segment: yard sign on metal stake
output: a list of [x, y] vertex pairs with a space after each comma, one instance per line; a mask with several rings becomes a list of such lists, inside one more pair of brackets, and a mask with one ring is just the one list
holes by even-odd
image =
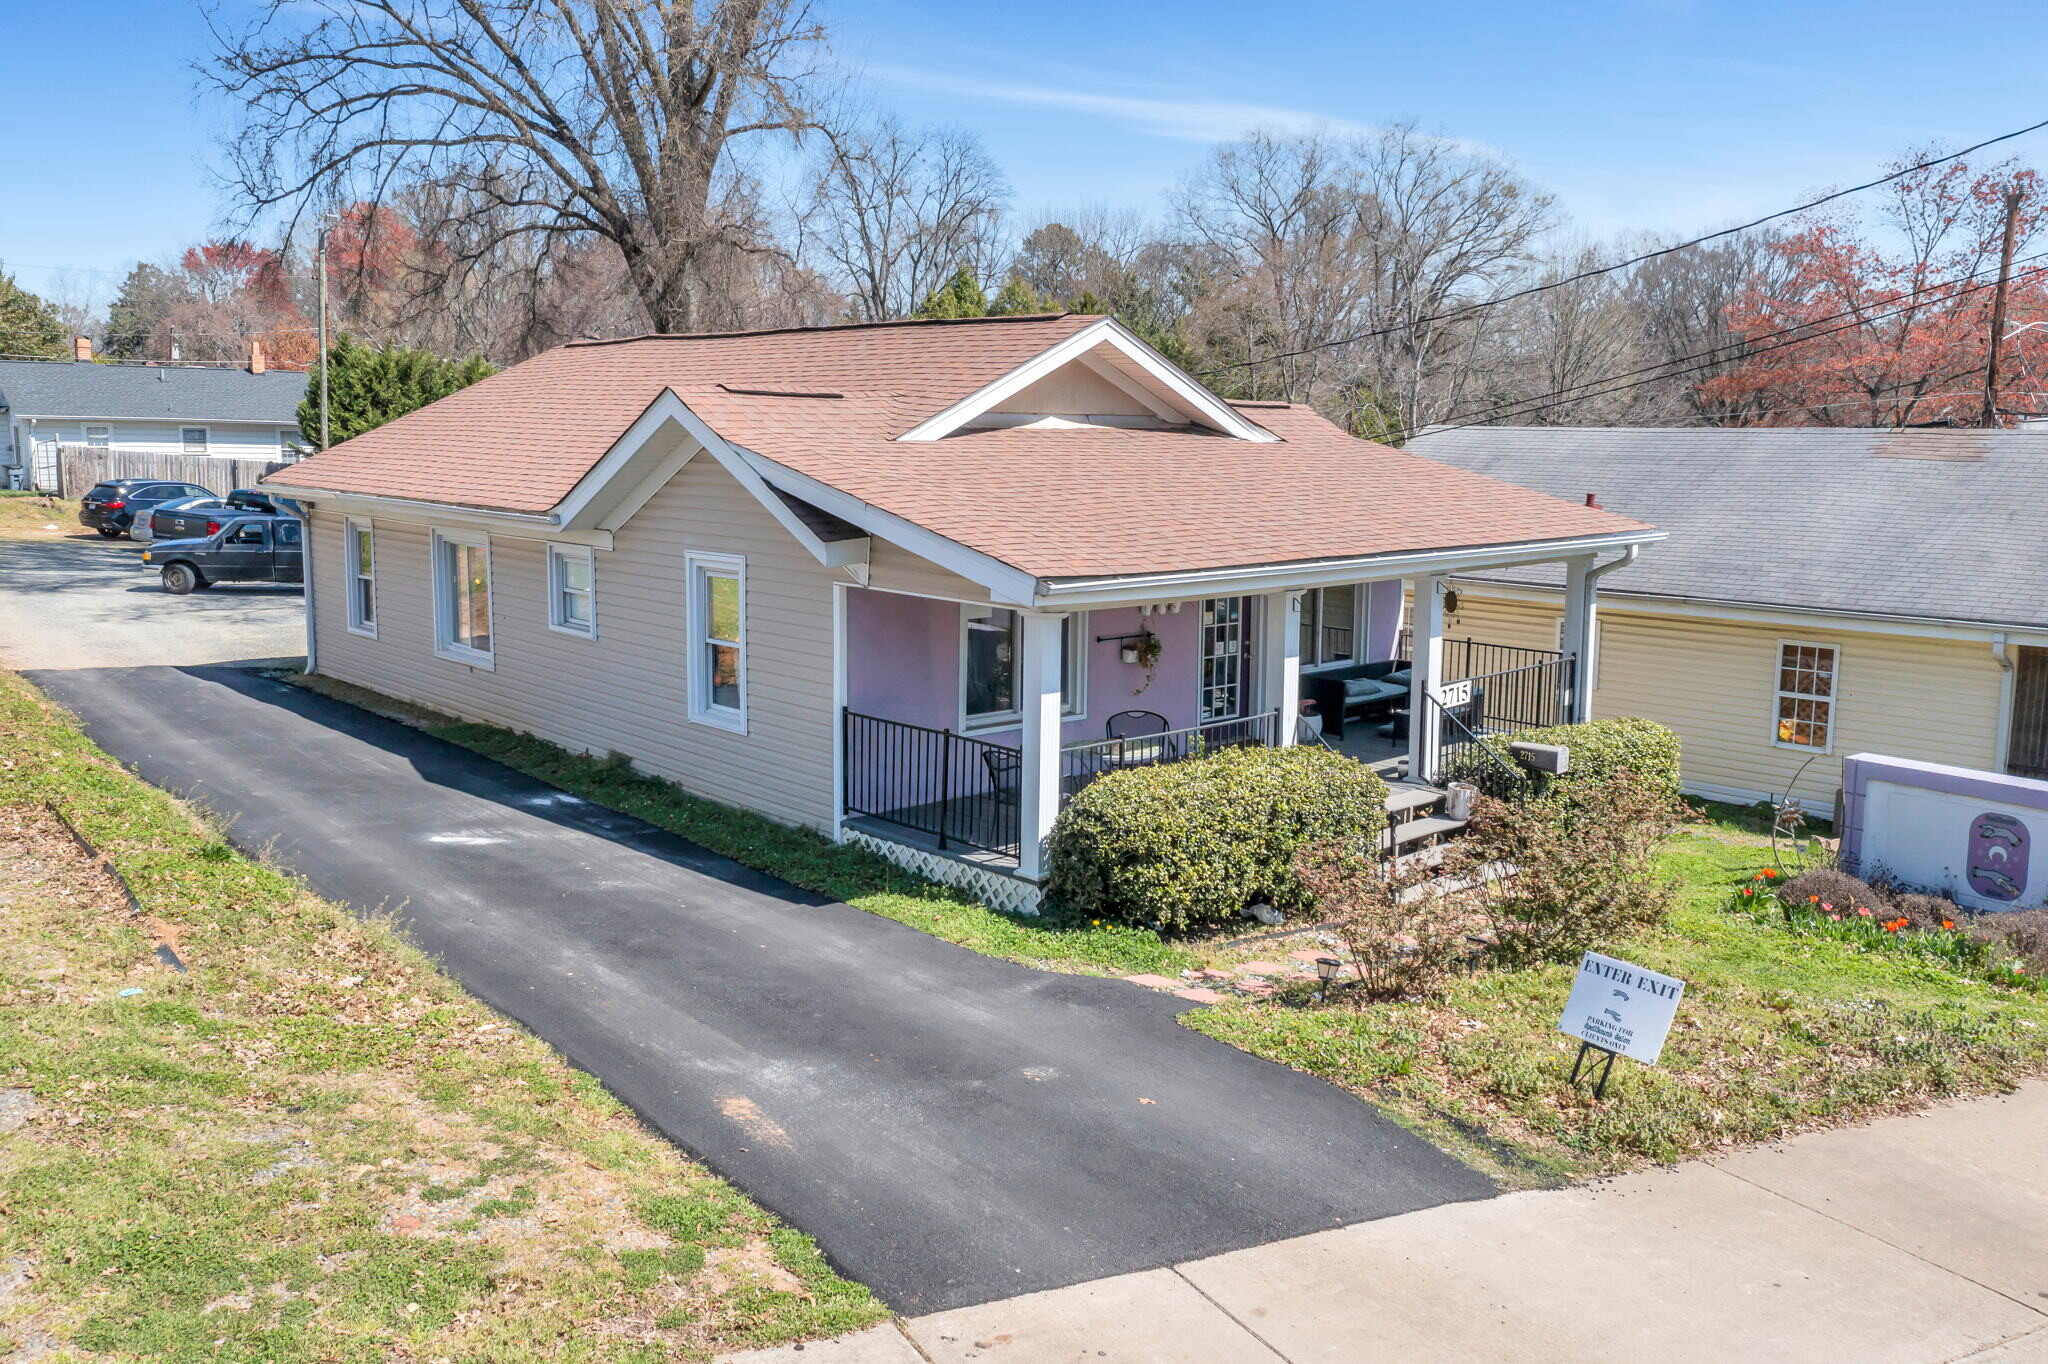
[[1586, 1070], [1589, 1075], [1597, 1070], [1596, 1098], [1602, 1098], [1616, 1057], [1624, 1055], [1650, 1065], [1656, 1064], [1685, 987], [1681, 980], [1590, 951], [1584, 954], [1559, 1026], [1566, 1035], [1582, 1040], [1569, 1082], [1577, 1084], [1590, 1052], [1602, 1053], [1604, 1059]]

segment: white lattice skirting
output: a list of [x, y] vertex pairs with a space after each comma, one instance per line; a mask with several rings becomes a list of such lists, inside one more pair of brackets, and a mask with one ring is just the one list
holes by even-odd
[[1040, 912], [1043, 891], [1034, 883], [982, 868], [937, 853], [886, 840], [858, 830], [848, 829], [843, 832], [843, 840], [866, 849], [918, 875], [968, 891], [991, 907], [1006, 912], [1034, 915]]

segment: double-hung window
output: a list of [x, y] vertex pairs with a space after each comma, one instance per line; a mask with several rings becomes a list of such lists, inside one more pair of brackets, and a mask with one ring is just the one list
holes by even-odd
[[110, 425], [96, 425], [88, 424], [83, 427], [84, 440], [88, 448], [99, 449], [109, 448], [111, 431]]
[[[1021, 619], [1017, 612], [1002, 608], [963, 607], [962, 728], [966, 730], [992, 730], [1017, 726], [1022, 719], [1018, 688], [1021, 679], [1017, 665], [1021, 643]], [[1063, 717], [1075, 718], [1085, 714], [1085, 671], [1086, 615], [1077, 613], [1066, 616], [1062, 626], [1061, 692]]]
[[432, 554], [436, 639], [435, 652], [441, 658], [487, 668], [493, 666], [493, 644], [489, 539], [484, 532], [435, 530], [432, 539]]
[[594, 558], [592, 549], [586, 546], [552, 545], [547, 546], [550, 629], [591, 638], [596, 637], [594, 582]]
[[344, 540], [348, 597], [347, 629], [374, 638], [377, 633], [374, 533], [372, 522], [347, 519], [344, 523]]
[[1775, 742], [1780, 745], [1826, 752], [1830, 749], [1839, 657], [1835, 647], [1784, 640], [1779, 647], [1778, 672], [1776, 692]]
[[1303, 591], [1301, 599], [1300, 634], [1300, 667], [1309, 668], [1351, 662], [1357, 657], [1355, 639], [1358, 589], [1356, 585], [1347, 584]]
[[690, 651], [686, 666], [689, 695], [689, 717], [692, 721], [746, 733], [745, 560], [740, 556], [710, 553], [686, 554], [687, 608]]
[[205, 455], [209, 453], [209, 432], [206, 426], [188, 426], [181, 428], [181, 443], [182, 453], [189, 455]]

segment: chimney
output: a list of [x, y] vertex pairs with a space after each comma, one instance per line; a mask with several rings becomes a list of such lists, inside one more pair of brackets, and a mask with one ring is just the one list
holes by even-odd
[[1589, 492], [1585, 496], [1585, 506], [1589, 508], [1598, 509], [1603, 509], [1598, 499], [1597, 493]]
[[90, 336], [76, 335], [73, 340], [74, 360], [81, 362], [91, 362], [93, 358], [93, 344]]
[[249, 345], [249, 372], [254, 375], [262, 375], [266, 369], [265, 357], [263, 344], [260, 339], [252, 339]]

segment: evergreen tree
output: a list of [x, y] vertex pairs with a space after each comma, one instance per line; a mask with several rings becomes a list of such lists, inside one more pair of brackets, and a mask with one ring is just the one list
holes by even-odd
[[13, 356], [63, 358], [69, 355], [68, 335], [53, 306], [39, 297], [19, 287], [10, 275], [0, 272], [0, 354]]
[[987, 309], [989, 316], [1013, 316], [1063, 311], [1059, 300], [1042, 294], [1022, 278], [1013, 277], [1004, 285]]
[[104, 354], [113, 359], [135, 359], [148, 357], [152, 340], [172, 309], [191, 296], [190, 288], [168, 272], [148, 263], [137, 263], [125, 277], [119, 293], [109, 308]]
[[[374, 349], [343, 332], [329, 348], [329, 439], [335, 444], [361, 434], [498, 372], [479, 355], [455, 361], [421, 349], [402, 348], [388, 342]], [[316, 441], [319, 431], [318, 372], [309, 373], [307, 391], [297, 410], [300, 430]]]
[[932, 292], [912, 315], [917, 318], [957, 319], [987, 316], [990, 311], [987, 296], [969, 267], [961, 265], [947, 282]]

